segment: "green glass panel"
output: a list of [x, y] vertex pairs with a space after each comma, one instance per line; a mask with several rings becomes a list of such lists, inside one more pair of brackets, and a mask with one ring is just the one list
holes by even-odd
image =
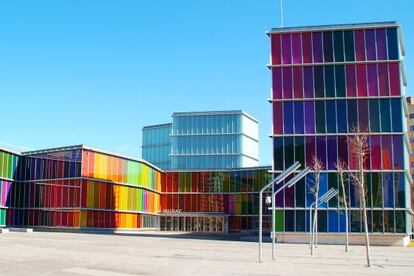
[[325, 133], [325, 105], [324, 101], [315, 101], [316, 125], [316, 129], [317, 133]]
[[[336, 173], [328, 173], [328, 190], [332, 188], [337, 189], [338, 189], [338, 178]], [[338, 206], [338, 197], [336, 196], [329, 200], [328, 202], [328, 206], [331, 207], [337, 208]]]
[[275, 213], [276, 220], [275, 223], [275, 231], [279, 232], [283, 232], [284, 230], [284, 211], [282, 210], [276, 210]]
[[371, 175], [371, 179], [372, 195], [373, 207], [375, 208], [379, 207], [380, 209], [383, 205], [382, 194], [382, 188], [381, 177], [380, 173], [374, 172]]
[[0, 177], [4, 177], [3, 172], [4, 155], [4, 152], [0, 151]]
[[402, 210], [397, 210], [399, 211], [395, 211], [395, 222], [396, 230], [394, 230], [398, 233], [405, 233], [406, 231], [406, 211]]
[[384, 213], [384, 232], [392, 233], [395, 231], [394, 218], [394, 211], [392, 210], [385, 210]]
[[285, 148], [285, 168], [289, 167], [290, 165], [294, 163], [294, 152], [293, 137], [286, 137], [284, 138]]
[[225, 172], [224, 174], [223, 172], [223, 188], [224, 192], [230, 192], [230, 182], [229, 173]]
[[334, 70], [334, 66], [324, 66], [325, 80], [324, 78], [325, 86], [325, 96], [328, 97], [335, 97], [335, 88], [334, 81], [335, 83]]
[[391, 127], [390, 108], [390, 103], [388, 99], [381, 99], [380, 102], [380, 106], [381, 112], [380, 110], [381, 124], [381, 131], [384, 132], [389, 132], [391, 131]]
[[345, 70], [344, 65], [339, 65], [335, 66], [335, 81], [336, 93], [337, 97], [345, 97], [346, 95], [345, 88], [346, 90], [345, 77]]
[[128, 174], [127, 175], [127, 182], [128, 184], [132, 184], [133, 183], [133, 179], [134, 169], [133, 162], [131, 161], [127, 161], [127, 170]]
[[7, 172], [8, 178], [12, 179], [13, 177], [13, 155], [11, 154], [9, 154], [8, 167], [8, 174]]
[[343, 32], [341, 31], [336, 31], [332, 34], [334, 34], [334, 49], [335, 61], [338, 62], [343, 62], [344, 60], [344, 45]]
[[[191, 192], [191, 185], [192, 181], [191, 176], [193, 175], [189, 172], [187, 173], [186, 173], [185, 190], [187, 192]], [[220, 181], [219, 175], [218, 178], [214, 179], [215, 183], [214, 182], [215, 186], [216, 189], [216, 186], [220, 184], [221, 183], [217, 183], [217, 181]]]
[[296, 193], [295, 194], [295, 201], [296, 207], [305, 207], [305, 199], [306, 195], [305, 182], [305, 178], [303, 178], [296, 183], [298, 184], [295, 184]]
[[352, 30], [348, 31], [344, 31], [344, 37], [345, 53], [345, 57], [346, 61], [353, 61], [355, 60], [354, 43], [354, 34]]
[[372, 99], [374, 100], [369, 100], [369, 118], [370, 122], [369, 123], [371, 132], [380, 132], [380, 120], [379, 115], [380, 117], [379, 106], [379, 101], [376, 99]]
[[305, 159], [304, 152], [304, 137], [302, 136], [298, 136], [294, 138], [295, 140], [295, 161], [299, 161], [301, 164], [305, 164], [304, 157]]
[[370, 173], [366, 173], [366, 204], [367, 208], [372, 208], [372, 189], [371, 180], [372, 174]]
[[382, 232], [384, 231], [383, 226], [383, 211], [381, 210], [373, 210], [372, 228], [372, 231], [375, 232]]

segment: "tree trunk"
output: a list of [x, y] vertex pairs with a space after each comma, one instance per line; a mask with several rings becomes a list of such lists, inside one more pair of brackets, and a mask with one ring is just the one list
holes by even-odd
[[362, 149], [359, 158], [359, 178], [360, 190], [361, 200], [363, 212], [364, 223], [365, 237], [366, 245], [366, 249], [367, 267], [371, 267], [370, 254], [369, 239], [368, 228], [367, 213], [366, 209], [365, 190], [365, 184], [364, 179], [363, 164]]

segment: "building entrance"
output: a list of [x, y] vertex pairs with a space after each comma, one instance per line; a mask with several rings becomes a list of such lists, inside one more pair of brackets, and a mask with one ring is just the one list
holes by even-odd
[[176, 231], [199, 232], [215, 232], [228, 233], [228, 216], [224, 215], [190, 215], [183, 213], [181, 214], [163, 214], [160, 218], [160, 230], [165, 231]]

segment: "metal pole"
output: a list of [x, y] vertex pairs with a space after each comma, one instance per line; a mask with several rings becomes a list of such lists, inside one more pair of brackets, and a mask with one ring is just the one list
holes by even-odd
[[280, 0], [280, 10], [281, 22], [281, 26], [282, 28], [284, 24], [283, 23], [284, 19], [283, 21], [283, 0]]
[[[273, 197], [272, 195], [272, 230], [271, 228], [272, 241], [272, 259], [274, 260], [276, 259], [275, 252], [275, 201]], [[272, 194], [273, 196], [274, 192], [274, 184], [272, 184]]]
[[263, 195], [263, 191], [260, 191], [259, 196], [259, 262], [262, 263], [262, 211], [263, 213], [262, 209], [263, 201], [262, 197]]

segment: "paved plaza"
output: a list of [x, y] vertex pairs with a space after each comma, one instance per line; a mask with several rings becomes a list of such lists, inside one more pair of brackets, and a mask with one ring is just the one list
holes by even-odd
[[0, 275], [191, 275], [352, 275], [411, 275], [414, 270], [414, 248], [390, 247], [372, 247], [372, 268], [365, 268], [364, 246], [350, 246], [350, 253], [344, 253], [343, 246], [329, 245], [320, 245], [314, 257], [310, 256], [308, 246], [304, 244], [277, 244], [277, 262], [271, 262], [271, 243], [264, 244], [264, 263], [257, 263], [258, 244], [254, 242], [220, 240], [220, 237], [210, 236], [204, 237], [182, 233], [147, 232], [135, 234], [93, 234], [32, 232], [34, 233], [8, 233], [0, 234]]

